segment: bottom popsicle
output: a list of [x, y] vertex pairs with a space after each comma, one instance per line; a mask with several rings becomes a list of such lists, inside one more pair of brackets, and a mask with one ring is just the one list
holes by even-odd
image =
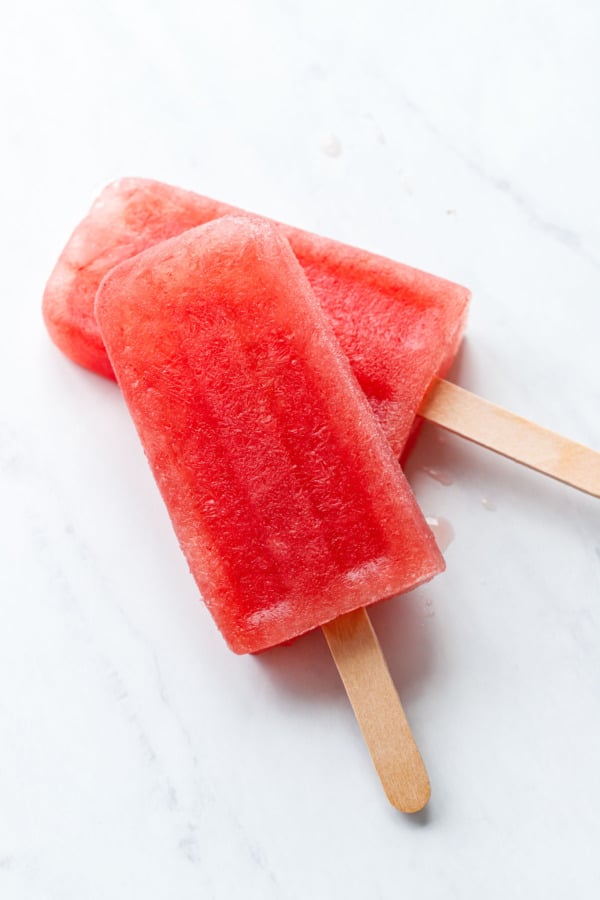
[[[407, 441], [416, 434], [414, 415], [419, 415], [479, 444], [600, 498], [600, 454], [498, 407], [433, 375], [447, 370], [458, 348], [469, 301], [468, 289], [358, 249], [280, 223], [302, 265], [398, 456], [407, 451]], [[93, 314], [94, 296], [103, 277], [120, 261], [174, 235], [228, 213], [242, 214], [241, 210], [179, 188], [146, 179], [126, 178], [107, 186], [70, 237], [48, 281], [43, 300], [44, 318], [53, 341], [75, 362], [110, 378], [112, 369]]]
[[110, 358], [181, 545], [205, 601], [230, 647], [238, 653], [256, 652], [292, 639], [322, 624], [390, 801], [409, 812], [421, 808], [429, 795], [428, 779], [363, 607], [417, 586], [444, 570], [443, 558], [388, 444], [288, 244], [274, 225], [252, 217], [230, 216], [189, 231], [118, 265], [105, 279], [96, 298], [96, 314]]

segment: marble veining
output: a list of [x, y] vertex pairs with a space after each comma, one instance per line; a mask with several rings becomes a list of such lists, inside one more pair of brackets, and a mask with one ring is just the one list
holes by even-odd
[[[508, 178], [495, 174], [456, 145], [419, 106], [401, 91], [399, 96], [402, 101], [444, 147], [460, 159], [471, 173], [510, 199], [533, 227], [554, 239], [589, 263], [596, 269], [600, 269], [600, 258], [585, 246], [581, 236], [571, 229], [548, 219], [539, 212], [533, 199], [529, 197]], [[448, 214], [455, 214], [456, 210], [448, 210]]]
[[401, 259], [474, 288], [467, 339], [449, 378], [600, 450], [598, 336], [600, 332], [597, 178], [600, 8], [591, 4], [507, 0], [502, 4], [391, 4], [384, 0], [341, 7], [333, 0], [291, 5], [268, 0], [191, 5], [184, 0], [33, 3], [7, 10], [0, 36], [2, 163], [3, 327], [0, 331], [0, 603], [0, 897], [4, 900], [103, 900], [107, 898], [287, 900], [410, 896], [497, 900], [513, 897], [595, 900], [599, 890], [600, 508], [597, 502], [426, 424], [405, 470], [425, 514], [434, 523], [452, 523], [444, 574], [418, 591], [375, 608], [372, 616], [429, 771], [433, 790], [427, 813], [409, 820], [388, 808], [320, 633], [253, 659], [230, 654], [200, 603], [116, 387], [69, 364], [49, 343], [39, 314], [42, 288], [61, 246], [100, 184], [130, 174], [159, 178]]

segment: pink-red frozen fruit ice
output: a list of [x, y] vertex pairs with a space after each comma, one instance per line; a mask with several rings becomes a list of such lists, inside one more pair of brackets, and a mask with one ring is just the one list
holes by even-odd
[[113, 366], [188, 563], [214, 619], [232, 649], [238, 653], [259, 651], [293, 638], [344, 613], [415, 587], [443, 570], [443, 560], [408, 485], [290, 246], [276, 227], [258, 218], [228, 216], [152, 247], [114, 268], [103, 281], [96, 302], [96, 315]]

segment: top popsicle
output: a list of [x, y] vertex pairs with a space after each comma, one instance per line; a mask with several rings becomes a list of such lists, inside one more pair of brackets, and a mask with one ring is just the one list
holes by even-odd
[[[400, 455], [409, 438], [419, 406], [435, 375], [444, 376], [456, 354], [465, 324], [469, 297], [468, 289], [382, 257], [292, 227], [280, 224], [317, 298], [328, 317], [358, 381], [376, 413], [396, 454]], [[54, 341], [72, 360], [107, 377], [113, 374], [94, 315], [94, 298], [102, 278], [119, 263], [153, 245], [193, 227], [239, 210], [191, 192], [150, 180], [131, 178], [114, 182], [103, 191], [70, 238], [48, 282], [43, 303], [45, 322]]]
[[444, 569], [444, 562], [387, 442], [292, 251], [276, 226], [255, 217], [227, 216], [163, 242], [114, 268], [101, 284], [95, 308], [110, 357], [181, 544], [205, 600], [231, 648], [240, 653], [258, 651], [290, 639], [353, 610], [416, 586]]

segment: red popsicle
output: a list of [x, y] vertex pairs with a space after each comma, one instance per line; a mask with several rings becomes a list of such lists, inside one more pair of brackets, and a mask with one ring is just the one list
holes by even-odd
[[162, 243], [119, 265], [102, 282], [95, 309], [110, 358], [186, 557], [208, 607], [231, 648], [239, 653], [258, 651], [290, 639], [357, 608], [415, 587], [444, 569], [443, 560], [407, 484], [293, 253], [277, 227], [257, 218], [226, 217]]
[[[335, 333], [396, 454], [400, 455], [407, 441], [422, 400], [435, 375], [443, 376], [455, 356], [465, 324], [469, 293], [465, 288], [390, 260], [286, 225], [280, 225], [331, 323]], [[94, 298], [101, 279], [115, 265], [154, 244], [190, 228], [235, 211], [232, 207], [175, 187], [148, 180], [131, 178], [112, 183], [103, 191], [70, 238], [48, 282], [43, 307], [47, 327], [55, 343], [73, 360], [106, 376], [112, 372], [93, 312]]]

